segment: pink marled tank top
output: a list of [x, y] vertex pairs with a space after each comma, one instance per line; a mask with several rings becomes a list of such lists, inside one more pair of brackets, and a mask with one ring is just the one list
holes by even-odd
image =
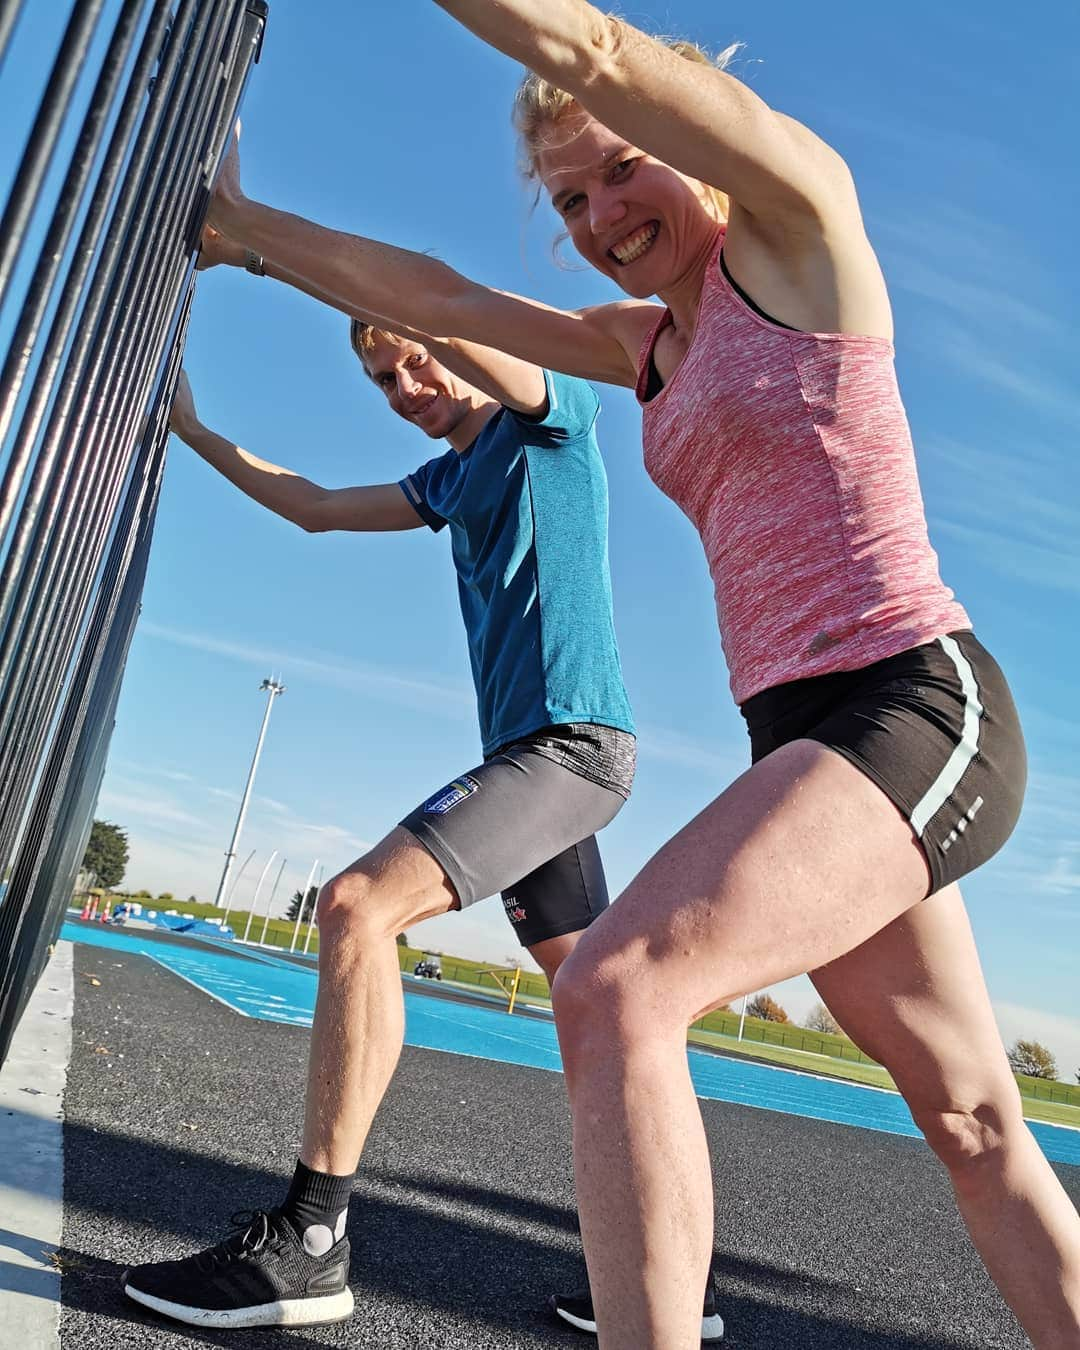
[[672, 316], [666, 311], [642, 345], [637, 395], [642, 404], [645, 466], [654, 483], [683, 510], [699, 531], [713, 578], [721, 638], [737, 704], [767, 688], [819, 674], [858, 669], [958, 629], [970, 628], [969, 618], [940, 578], [937, 557], [929, 541], [910, 432], [896, 381], [892, 345], [882, 338], [797, 332], [757, 315], [725, 278], [718, 259], [723, 234], [707, 272], [693, 343], [664, 389], [645, 402], [652, 348]]

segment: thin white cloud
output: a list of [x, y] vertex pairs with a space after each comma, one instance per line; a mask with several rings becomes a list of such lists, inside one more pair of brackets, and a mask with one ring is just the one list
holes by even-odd
[[1050, 546], [1031, 543], [1010, 535], [1007, 540], [1008, 548], [1003, 547], [1004, 529], [981, 528], [935, 515], [933, 522], [934, 531], [949, 535], [977, 554], [981, 561], [1008, 577], [1071, 593], [1080, 593], [1080, 542], [1072, 546]]
[[700, 769], [727, 781], [742, 772], [748, 765], [748, 743], [744, 740], [738, 747], [701, 740], [681, 732], [652, 725], [643, 725], [638, 727], [638, 752], [641, 757], [654, 759], [684, 767]]
[[[151, 766], [142, 776], [133, 772], [108, 774], [99, 799], [99, 815], [115, 816], [128, 832], [130, 860], [124, 884], [128, 887], [195, 895], [207, 901], [216, 893], [231, 823], [217, 817], [201, 818], [189, 810], [192, 792], [236, 800], [238, 794], [215, 789], [190, 778], [182, 801], [153, 782], [159, 776]], [[262, 864], [275, 849], [279, 858], [310, 859], [316, 855], [322, 860], [324, 875], [329, 876], [369, 850], [373, 844], [352, 829], [329, 821], [312, 821], [301, 818], [285, 803], [274, 801], [267, 818], [254, 810], [248, 818], [240, 844], [239, 869], [252, 851], [256, 853], [242, 878], [233, 877], [238, 904], [250, 897]]]
[[[1027, 329], [1031, 336], [1060, 337], [1071, 331], [1067, 317], [1060, 307], [1060, 290], [1037, 255], [1025, 253], [1015, 232], [950, 201], [921, 202], [918, 212], [869, 216], [867, 228], [882, 257], [890, 287], [931, 302], [935, 314], [946, 308], [963, 320], [965, 329], [978, 331], [981, 342], [987, 333], [1003, 329], [1013, 337], [1017, 326]], [[1002, 257], [1008, 257], [1009, 267], [1002, 269]]]
[[151, 797], [143, 794], [127, 793], [114, 787], [107, 787], [102, 790], [99, 800], [99, 811], [160, 825], [205, 828], [207, 823], [167, 797]]
[[236, 642], [205, 634], [184, 631], [150, 621], [142, 621], [137, 630], [142, 636], [201, 651], [258, 667], [263, 670], [278, 669], [286, 680], [306, 676], [320, 683], [382, 697], [391, 702], [432, 712], [442, 711], [453, 717], [474, 706], [474, 695], [469, 686], [456, 679], [420, 678], [390, 669], [333, 656], [301, 656], [295, 652]]
[[940, 320], [927, 329], [926, 343], [957, 368], [977, 379], [998, 394], [1004, 393], [1016, 395], [1029, 409], [1034, 408], [1040, 417], [1051, 416], [1075, 430], [1080, 427], [1080, 399], [1074, 384], [1047, 374], [1041, 362], [1038, 374], [1016, 357], [1015, 352], [996, 354], [981, 333], [977, 340], [968, 327]]

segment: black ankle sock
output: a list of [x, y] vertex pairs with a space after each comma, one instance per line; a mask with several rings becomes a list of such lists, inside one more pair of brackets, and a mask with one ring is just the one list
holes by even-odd
[[314, 1171], [298, 1160], [289, 1192], [282, 1206], [282, 1213], [302, 1239], [306, 1250], [312, 1255], [321, 1256], [344, 1235], [347, 1210], [355, 1173], [344, 1176]]

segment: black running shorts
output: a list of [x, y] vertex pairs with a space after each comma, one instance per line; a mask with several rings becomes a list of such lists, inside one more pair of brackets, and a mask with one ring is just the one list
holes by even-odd
[[740, 708], [748, 724], [753, 762], [796, 738], [818, 741], [845, 757], [874, 781], [905, 816], [924, 849], [931, 876], [931, 894], [986, 862], [1006, 842], [1018, 819], [1026, 783], [1026, 751], [1016, 709], [1001, 669], [970, 631], [959, 631], [860, 669], [786, 683], [755, 695]]
[[610, 822], [625, 802], [633, 776], [634, 737], [615, 729], [585, 724], [545, 729], [506, 746], [435, 793], [400, 822], [443, 866], [463, 908], [496, 893], [501, 893], [506, 913], [523, 947], [585, 928], [605, 909], [609, 898], [595, 833]]

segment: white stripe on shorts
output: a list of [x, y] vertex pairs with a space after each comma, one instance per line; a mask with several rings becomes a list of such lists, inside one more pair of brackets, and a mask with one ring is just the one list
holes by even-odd
[[980, 721], [983, 712], [974, 671], [954, 639], [943, 635], [937, 640], [956, 668], [964, 698], [963, 722], [960, 742], [956, 746], [936, 779], [911, 812], [910, 822], [917, 836], [921, 838], [928, 823], [955, 790], [967, 768], [977, 753]]

